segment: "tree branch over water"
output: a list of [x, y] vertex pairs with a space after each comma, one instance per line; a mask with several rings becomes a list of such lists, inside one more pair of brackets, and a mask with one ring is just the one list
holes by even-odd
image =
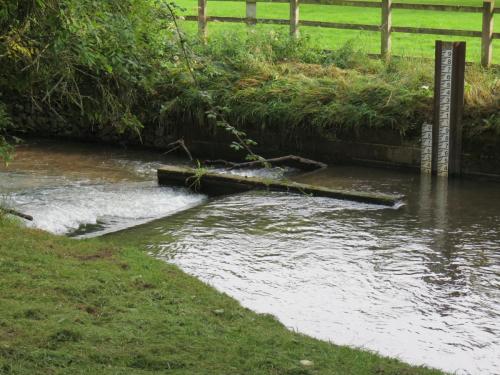
[[230, 170], [258, 167], [276, 166], [281, 167], [285, 166], [308, 171], [318, 170], [327, 168], [327, 164], [313, 160], [304, 158], [294, 155], [290, 155], [281, 157], [238, 163], [220, 159], [216, 160], [208, 160], [204, 161], [204, 164], [210, 166], [223, 166]]
[[204, 91], [200, 84], [193, 67], [187, 45], [187, 41], [177, 21], [178, 18], [172, 5], [173, 4], [165, 3], [169, 13], [174, 23], [175, 29], [178, 36], [183, 56], [183, 60], [195, 86], [197, 87], [208, 108], [208, 109], [205, 113], [207, 118], [215, 121], [217, 126], [224, 129], [233, 135], [237, 140], [231, 144], [231, 147], [237, 151], [244, 149], [248, 153], [247, 158], [250, 160], [263, 160], [264, 158], [254, 153], [251, 147], [257, 145], [255, 141], [248, 139], [246, 133], [233, 126], [226, 120], [220, 107], [214, 104], [210, 93]]

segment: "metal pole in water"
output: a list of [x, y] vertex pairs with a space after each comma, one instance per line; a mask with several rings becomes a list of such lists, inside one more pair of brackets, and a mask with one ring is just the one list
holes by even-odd
[[434, 121], [432, 133], [432, 171], [439, 176], [459, 175], [461, 171], [462, 131], [462, 118], [464, 102], [464, 83], [466, 42], [450, 42], [436, 41], [434, 108]]

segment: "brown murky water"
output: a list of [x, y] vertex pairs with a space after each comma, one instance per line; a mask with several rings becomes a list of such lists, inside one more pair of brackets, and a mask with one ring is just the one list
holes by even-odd
[[319, 174], [307, 176], [306, 181], [332, 187], [406, 194], [406, 205], [398, 209], [306, 196], [256, 192], [211, 199], [182, 190], [156, 186], [154, 169], [163, 162], [181, 162], [156, 154], [77, 145], [67, 146], [42, 145], [25, 147], [9, 170], [0, 169], [0, 190], [16, 207], [41, 218], [33, 225], [58, 233], [84, 234], [89, 229], [99, 234], [169, 216], [116, 235], [145, 244], [150, 252], [209, 283], [238, 299], [244, 305], [257, 311], [274, 314], [290, 328], [334, 343], [366, 348], [416, 364], [425, 364], [461, 374], [498, 374], [500, 366], [500, 184], [459, 180], [431, 180], [415, 174], [363, 168], [335, 167]]

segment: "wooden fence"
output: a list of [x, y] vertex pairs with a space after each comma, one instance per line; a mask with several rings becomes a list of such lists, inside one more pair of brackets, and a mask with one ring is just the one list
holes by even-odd
[[[205, 38], [207, 34], [207, 24], [212, 21], [225, 22], [246, 23], [247, 25], [266, 24], [289, 25], [291, 35], [295, 37], [299, 36], [299, 26], [307, 26], [340, 29], [361, 30], [381, 33], [381, 56], [388, 60], [391, 55], [391, 34], [396, 33], [423, 34], [474, 37], [481, 38], [481, 64], [485, 67], [489, 67], [492, 61], [493, 47], [493, 39], [500, 39], [500, 33], [494, 33], [494, 17], [495, 9], [494, 0], [483, 2], [482, 6], [439, 5], [423, 4], [399, 3], [388, 0], [381, 0], [381, 2], [348, 0], [246, 0], [246, 17], [207, 16], [207, 0], [198, 0], [198, 16], [185, 16], [187, 21], [197, 21], [200, 35]], [[482, 13], [482, 31], [410, 27], [392, 25], [392, 11], [395, 9], [424, 10], [431, 11], [450, 12]], [[299, 3], [370, 8], [381, 8], [381, 25], [374, 25], [313, 21], [299, 20]], [[257, 18], [257, 2], [290, 3], [290, 19], [281, 19]], [[216, 0], [220, 1], [235, 1], [233, 0]]]

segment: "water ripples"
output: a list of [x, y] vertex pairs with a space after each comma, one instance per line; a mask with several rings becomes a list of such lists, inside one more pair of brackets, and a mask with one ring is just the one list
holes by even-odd
[[[367, 348], [417, 364], [426, 364], [462, 374], [493, 374], [500, 365], [498, 350], [500, 343], [500, 296], [498, 286], [498, 266], [500, 262], [500, 239], [497, 230], [484, 231], [484, 222], [479, 228], [467, 229], [448, 218], [447, 227], [435, 228], [424, 226], [414, 215], [415, 206], [399, 210], [343, 201], [281, 194], [248, 193], [209, 202], [202, 208], [169, 223], [161, 230], [175, 237], [175, 241], [151, 245], [161, 257], [175, 263], [183, 269], [235, 297], [244, 305], [260, 312], [274, 314], [288, 327], [335, 343]], [[435, 213], [428, 217], [435, 224]]]

